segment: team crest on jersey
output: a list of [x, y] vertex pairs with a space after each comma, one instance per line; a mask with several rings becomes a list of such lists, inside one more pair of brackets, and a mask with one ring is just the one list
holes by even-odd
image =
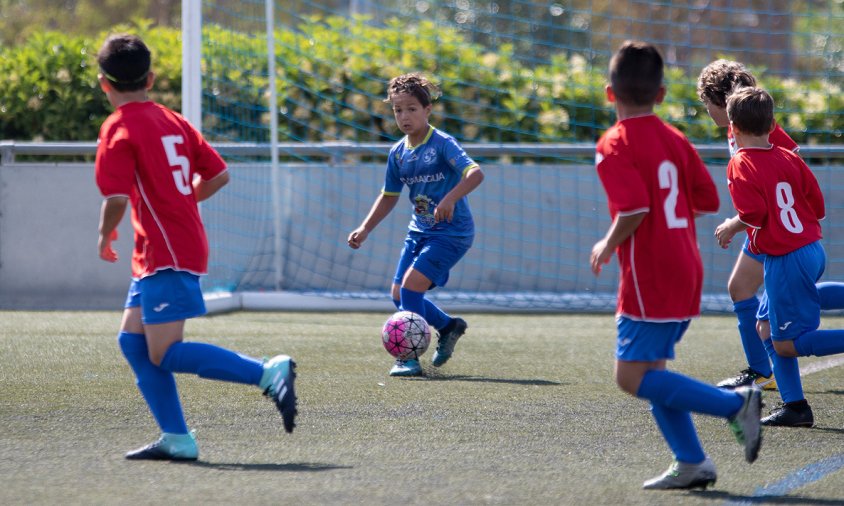
[[422, 155], [422, 160], [423, 164], [428, 165], [433, 164], [436, 160], [437, 155], [435, 147], [428, 147]]
[[419, 194], [414, 199], [414, 213], [418, 218], [419, 223], [424, 227], [427, 228], [433, 227], [435, 223], [433, 214], [433, 210], [435, 207], [433, 200], [426, 196]]

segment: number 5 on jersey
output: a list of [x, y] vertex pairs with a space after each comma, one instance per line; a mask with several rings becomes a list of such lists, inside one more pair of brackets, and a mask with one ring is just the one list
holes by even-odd
[[191, 195], [193, 190], [190, 179], [190, 164], [188, 158], [179, 154], [176, 149], [176, 144], [183, 144], [185, 139], [180, 135], [168, 135], [161, 138], [162, 143], [170, 166], [180, 168], [172, 171], [175, 184], [179, 191], [184, 195]]

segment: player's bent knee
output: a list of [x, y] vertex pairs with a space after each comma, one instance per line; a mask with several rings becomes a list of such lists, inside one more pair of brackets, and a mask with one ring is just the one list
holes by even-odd
[[641, 378], [633, 377], [630, 375], [617, 372], [615, 376], [615, 380], [618, 387], [623, 391], [630, 395], [635, 397], [638, 391], [639, 385], [641, 381]]
[[778, 355], [789, 358], [795, 358], [799, 356], [792, 340], [785, 340], [783, 341], [774, 341], [774, 348]]

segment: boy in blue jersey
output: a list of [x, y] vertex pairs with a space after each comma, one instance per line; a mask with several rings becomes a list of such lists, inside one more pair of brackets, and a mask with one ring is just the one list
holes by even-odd
[[[440, 367], [450, 359], [457, 341], [465, 332], [468, 326], [464, 319], [451, 317], [424, 296], [427, 291], [448, 281], [450, 269], [462, 258], [472, 245], [474, 236], [474, 223], [466, 195], [475, 189], [485, 179], [482, 170], [464, 151], [454, 138], [431, 126], [428, 121], [439, 89], [420, 74], [412, 73], [395, 77], [389, 82], [386, 102], [391, 103], [397, 124], [405, 136], [390, 149], [384, 187], [361, 225], [348, 235], [348, 245], [357, 250], [377, 225], [390, 213], [397, 203], [403, 187], [407, 186], [413, 211], [404, 245], [393, 280], [391, 295], [396, 308], [417, 313], [438, 330], [439, 336], [437, 348], [432, 359], [432, 365]], [[422, 374], [422, 368], [417, 359], [397, 360], [389, 374], [393, 376], [412, 376]]]

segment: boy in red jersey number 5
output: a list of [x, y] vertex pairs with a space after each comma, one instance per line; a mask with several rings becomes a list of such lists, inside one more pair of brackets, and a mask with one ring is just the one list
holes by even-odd
[[205, 378], [256, 385], [277, 404], [287, 432], [293, 431], [296, 407], [294, 362], [287, 355], [279, 355], [265, 363], [207, 343], [183, 342], [185, 319], [206, 314], [198, 277], [207, 272], [208, 242], [196, 203], [212, 196], [230, 180], [224, 160], [182, 116], [148, 99], [147, 93], [155, 80], [150, 68], [150, 51], [140, 38], [132, 35], [112, 35], [104, 43], [98, 54], [99, 83], [115, 110], [101, 126], [96, 159], [96, 182], [104, 198], [99, 225], [99, 257], [108, 262], [118, 261], [112, 246], [117, 227], [131, 201], [135, 246], [132, 259], [132, 280], [124, 307], [118, 342], [137, 379], [136, 383], [163, 434], [156, 442], [126, 454], [127, 459], [162, 460], [197, 460], [198, 446], [184, 419], [173, 373], [191, 373]]
[[652, 108], [664, 98], [662, 57], [653, 45], [628, 41], [616, 52], [610, 63], [610, 82], [605, 91], [610, 102], [614, 103], [619, 121], [598, 140], [596, 157], [597, 171], [608, 198], [609, 211], [613, 221], [604, 238], [594, 244], [589, 261], [596, 276], [616, 252], [621, 267], [617, 312], [616, 382], [623, 391], [649, 402], [656, 422], [674, 455], [674, 462], [665, 473], [642, 484], [644, 489], [704, 488], [717, 480], [716, 468], [701, 447], [690, 412], [726, 418], [743, 449], [748, 463], [756, 460], [761, 442], [761, 391], [750, 388], [723, 390], [666, 369], [666, 361], [674, 358], [674, 346], [681, 339], [691, 319], [699, 315], [703, 268], [697, 244], [695, 216], [718, 211], [719, 200], [713, 180], [691, 144], [680, 132], [657, 117]]

